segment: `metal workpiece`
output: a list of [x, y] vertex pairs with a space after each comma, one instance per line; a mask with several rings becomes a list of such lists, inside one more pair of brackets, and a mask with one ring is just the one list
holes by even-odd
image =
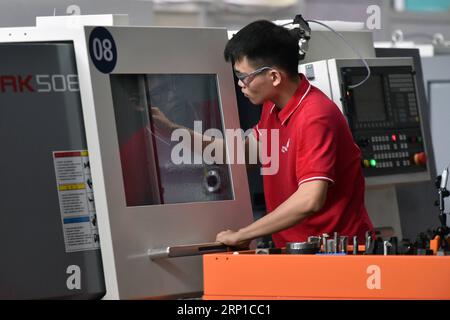
[[353, 255], [357, 255], [358, 253], [358, 246], [359, 246], [358, 242], [358, 238], [359, 237], [355, 236], [353, 238]]
[[330, 254], [335, 253], [335, 244], [334, 239], [328, 239], [327, 242], [327, 250], [328, 251], [324, 252]]
[[384, 256], [388, 255], [390, 250], [388, 249], [393, 246], [391, 244], [389, 241], [384, 241], [383, 244], [383, 255], [386, 255]]
[[333, 250], [334, 253], [338, 253], [339, 251], [339, 236], [338, 232], [334, 232], [334, 238], [333, 236], [334, 241], [334, 245]]
[[323, 253], [328, 253], [328, 243], [327, 243], [329, 235], [327, 233], [323, 233], [325, 234], [322, 234], [322, 244], [323, 248], [322, 249]]
[[341, 236], [339, 242], [339, 247], [340, 253], [347, 253], [348, 249], [348, 236]]
[[365, 254], [369, 254], [371, 250], [372, 242], [372, 236], [371, 236], [369, 231], [366, 231], [365, 236]]
[[150, 260], [190, 256], [194, 256], [212, 253], [226, 252], [229, 251], [229, 247], [219, 242], [208, 243], [187, 245], [176, 246], [150, 249], [146, 252]]
[[320, 250], [320, 242], [288, 242], [290, 243], [286, 243], [286, 253], [289, 254], [315, 254], [319, 252]]
[[319, 236], [309, 236], [307, 242], [314, 243], [320, 243], [321, 239], [321, 237]]
[[366, 237], [365, 250], [365, 254], [369, 254], [373, 253], [372, 251], [373, 247], [373, 243], [372, 236], [368, 235], [370, 236]]

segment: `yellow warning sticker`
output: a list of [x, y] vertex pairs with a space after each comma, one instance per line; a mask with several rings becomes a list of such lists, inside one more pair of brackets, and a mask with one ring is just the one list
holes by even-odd
[[59, 185], [59, 191], [77, 190], [81, 190], [86, 189], [86, 187], [84, 183], [80, 183], [78, 184], [71, 184]]
[[53, 151], [53, 157], [55, 169], [56, 185], [58, 192], [62, 225], [66, 252], [72, 252], [88, 250], [96, 250], [100, 248], [95, 204], [93, 192], [93, 184], [88, 153], [88, 150], [63, 150], [63, 151]]

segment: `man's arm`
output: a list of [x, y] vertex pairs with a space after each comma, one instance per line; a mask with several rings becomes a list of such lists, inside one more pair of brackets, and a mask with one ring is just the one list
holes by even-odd
[[259, 237], [281, 231], [293, 226], [301, 221], [305, 218], [321, 210], [326, 200], [328, 186], [328, 182], [323, 180], [316, 180], [301, 184], [296, 192], [272, 212], [266, 215], [262, 218], [243, 228], [235, 232], [230, 230], [221, 232], [217, 235], [216, 240], [230, 246], [239, 246], [247, 244], [252, 240]]
[[[222, 153], [223, 157], [227, 156], [225, 140], [218, 138], [211, 138], [209, 137], [205, 138], [206, 136], [194, 131], [189, 128], [180, 127], [177, 128], [188, 130], [191, 137], [191, 146], [194, 146], [192, 149], [195, 152], [201, 154], [206, 147], [211, 143], [214, 142], [218, 148], [222, 149]], [[253, 170], [258, 168], [258, 164], [260, 164], [259, 152], [259, 148], [261, 148], [261, 143], [257, 141], [253, 134], [253, 133], [246, 137], [244, 142], [245, 154], [245, 162], [247, 170]], [[238, 154], [237, 148], [237, 144], [234, 143], [233, 145], [235, 149], [233, 153], [234, 155]], [[195, 140], [202, 142], [200, 143], [195, 143]], [[223, 163], [226, 163], [226, 159], [223, 159]], [[202, 149], [197, 149], [195, 146], [199, 147]], [[231, 159], [231, 161], [235, 161], [235, 159]]]
[[[222, 151], [222, 155], [226, 157], [226, 145], [224, 140], [219, 138], [214, 138], [208, 137], [189, 128], [184, 127], [169, 120], [159, 108], [152, 107], [151, 111], [153, 120], [156, 126], [163, 129], [170, 134], [175, 130], [180, 129], [187, 130], [191, 139], [189, 142], [193, 152], [200, 154], [202, 154], [203, 151], [209, 144], [214, 142]], [[258, 163], [260, 163], [258, 149], [261, 148], [261, 143], [257, 141], [253, 132], [246, 137], [244, 142], [245, 152], [245, 161], [247, 168], [247, 170], [257, 168]], [[236, 149], [233, 154], [238, 154]], [[225, 158], [222, 163], [226, 163]], [[253, 160], [251, 164], [249, 160]], [[195, 143], [196, 140], [200, 143]], [[237, 148], [236, 144], [233, 145]]]

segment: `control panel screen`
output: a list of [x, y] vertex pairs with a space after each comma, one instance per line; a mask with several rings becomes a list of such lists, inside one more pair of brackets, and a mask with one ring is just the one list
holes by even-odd
[[[386, 110], [383, 92], [382, 78], [378, 75], [371, 77], [354, 91], [354, 98], [356, 110], [356, 114], [358, 122], [379, 121], [385, 121], [387, 118]], [[351, 78], [353, 83], [359, 83], [366, 77], [362, 76], [355, 76]]]

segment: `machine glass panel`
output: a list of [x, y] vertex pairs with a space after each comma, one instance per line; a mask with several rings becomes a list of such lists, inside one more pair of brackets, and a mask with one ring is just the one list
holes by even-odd
[[391, 67], [371, 67], [371, 77], [363, 84], [353, 89], [347, 87], [358, 83], [365, 78], [367, 70], [362, 67], [347, 67], [341, 68], [341, 74], [343, 81], [345, 95], [344, 106], [354, 138], [362, 152], [362, 164], [365, 176], [376, 176], [427, 171], [421, 125], [414, 79], [414, 73], [411, 66], [401, 66]]
[[[208, 136], [208, 132], [215, 132], [214, 137], [225, 137], [217, 85], [217, 76], [212, 74], [114, 74], [110, 76], [123, 177], [127, 206], [131, 206], [227, 200], [233, 200], [233, 194], [229, 167], [225, 160], [225, 149], [213, 147], [218, 145], [211, 144], [209, 150], [202, 147], [201, 134]], [[192, 139], [192, 132], [200, 133], [196, 139]], [[174, 131], [181, 126], [183, 130]]]

